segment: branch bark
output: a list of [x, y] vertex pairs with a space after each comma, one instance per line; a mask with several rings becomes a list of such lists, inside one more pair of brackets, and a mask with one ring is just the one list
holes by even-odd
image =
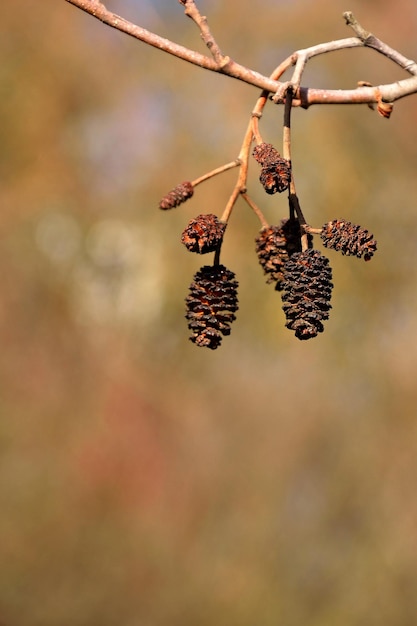
[[[200, 16], [193, 0], [180, 0], [186, 12], [199, 26], [203, 39], [212, 53], [212, 58], [162, 37], [139, 26], [108, 10], [104, 4], [98, 0], [64, 0], [70, 4], [84, 11], [105, 24], [160, 50], [207, 70], [223, 74], [261, 89], [270, 94], [276, 94], [275, 102], [282, 102], [289, 83], [294, 88], [293, 106], [301, 106], [307, 108], [314, 104], [369, 104], [392, 103], [401, 98], [417, 93], [417, 63], [408, 59], [382, 42], [362, 27], [350, 12], [343, 13], [346, 22], [358, 36], [320, 44], [295, 52], [279, 66], [281, 70], [295, 66], [292, 80], [284, 83], [250, 69], [236, 62], [228, 56], [222, 54], [208, 28], [206, 18]], [[343, 49], [362, 46], [372, 48], [390, 59], [413, 76], [393, 83], [376, 86], [359, 86], [355, 89], [347, 90], [339, 90], [319, 89], [299, 86], [306, 62], [317, 55]]]

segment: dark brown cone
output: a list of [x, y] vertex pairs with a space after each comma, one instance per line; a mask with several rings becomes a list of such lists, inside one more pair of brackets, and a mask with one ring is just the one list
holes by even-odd
[[267, 283], [275, 282], [280, 283], [283, 279], [282, 269], [288, 258], [286, 247], [286, 240], [281, 228], [278, 226], [270, 226], [261, 230], [259, 236], [255, 239], [256, 247], [256, 252], [260, 263], [267, 277]]
[[260, 177], [260, 181], [265, 190], [268, 194], [280, 193], [288, 189], [291, 178], [291, 169], [289, 161], [280, 156], [279, 152], [270, 144], [262, 143], [254, 147], [253, 153], [254, 159], [262, 165]]
[[283, 158], [281, 162], [269, 167], [262, 167], [261, 173], [259, 179], [267, 194], [271, 194], [280, 193], [288, 189], [290, 182], [291, 174], [288, 162]]
[[186, 299], [186, 318], [188, 322], [188, 327], [192, 332], [190, 340], [200, 347], [206, 347], [214, 350], [221, 344], [222, 336], [230, 335], [230, 325], [236, 318], [235, 313], [238, 308], [237, 288], [238, 284], [235, 278], [235, 274], [222, 265], [203, 266], [195, 275], [190, 287], [190, 292]]
[[[268, 283], [276, 282], [276, 289], [281, 290], [282, 281], [284, 277], [283, 270], [284, 265], [291, 255], [297, 252], [301, 252], [301, 230], [298, 220], [283, 219], [279, 226], [273, 225], [261, 230], [258, 236], [255, 240], [256, 244], [256, 251], [260, 263], [266, 275]], [[312, 235], [308, 236], [309, 247], [312, 247]]]
[[159, 204], [159, 208], [162, 210], [169, 210], [174, 208], [185, 202], [193, 196], [194, 188], [190, 181], [185, 181], [178, 185], [167, 194], [162, 199]]
[[331, 294], [333, 286], [331, 281], [332, 273], [328, 259], [317, 250], [309, 249], [302, 252], [295, 253], [287, 262], [284, 267], [284, 277], [282, 297], [283, 307], [287, 320], [286, 327], [294, 331], [297, 338], [301, 340], [306, 340], [314, 337], [324, 329], [323, 323], [329, 316]]
[[377, 242], [373, 239], [373, 235], [367, 230], [362, 228], [358, 225], [342, 219], [336, 219], [323, 225], [321, 235], [320, 235], [324, 245], [329, 248], [339, 251], [344, 255], [351, 255], [359, 258], [363, 257], [365, 261], [370, 261], [377, 248]]
[[221, 243], [226, 228], [226, 224], [220, 221], [216, 215], [212, 214], [202, 214], [190, 221], [188, 225], [183, 232], [181, 239], [182, 243], [192, 252], [203, 254], [215, 251]]

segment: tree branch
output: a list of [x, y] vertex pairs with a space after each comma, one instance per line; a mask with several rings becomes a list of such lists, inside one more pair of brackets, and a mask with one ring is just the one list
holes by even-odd
[[[281, 75], [288, 68], [296, 66], [291, 80], [283, 83], [274, 79], [275, 73], [268, 77], [241, 65], [222, 53], [210, 31], [205, 17], [201, 16], [193, 0], [178, 0], [185, 8], [185, 13], [191, 17], [200, 29], [202, 38], [212, 54], [212, 58], [162, 37], [128, 21], [107, 9], [103, 3], [98, 0], [64, 0], [82, 10], [111, 27], [178, 58], [208, 70], [226, 75], [261, 89], [268, 94], [275, 94], [274, 102], [282, 102], [289, 84], [293, 87], [293, 106], [301, 106], [305, 109], [314, 104], [373, 104], [390, 103], [417, 92], [417, 64], [386, 45], [362, 27], [350, 11], [343, 14], [347, 24], [352, 28], [357, 36], [345, 39], [323, 43], [295, 52], [279, 66], [277, 75]], [[301, 77], [308, 60], [316, 55], [353, 47], [369, 47], [384, 55], [413, 76], [390, 84], [375, 86], [362, 86], [349, 90], [338, 90], [318, 89], [300, 86]]]
[[230, 59], [226, 67], [220, 65], [214, 60], [198, 52], [175, 43], [128, 21], [107, 9], [104, 4], [96, 0], [65, 0], [69, 3], [91, 15], [105, 24], [137, 39], [145, 43], [195, 65], [211, 71], [222, 73], [262, 89], [266, 89], [271, 92], [275, 92], [279, 87], [279, 83], [270, 79], [231, 60]]

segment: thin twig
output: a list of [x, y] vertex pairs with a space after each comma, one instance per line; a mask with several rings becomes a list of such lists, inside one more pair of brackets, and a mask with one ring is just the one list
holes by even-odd
[[240, 166], [238, 178], [224, 211], [220, 219], [226, 223], [227, 223], [234, 207], [237, 199], [241, 193], [246, 193], [246, 185], [248, 170], [248, 163], [250, 146], [253, 140], [252, 125], [252, 119], [251, 119], [247, 128], [237, 161], [239, 162]]
[[343, 49], [358, 47], [363, 47], [363, 42], [357, 38], [353, 37], [315, 45], [308, 48], [299, 50], [294, 53], [284, 62], [287, 68], [295, 64], [295, 68], [291, 79], [286, 83], [281, 83], [280, 87], [272, 98], [275, 103], [283, 103], [286, 91], [289, 85], [293, 86], [294, 94], [297, 94], [300, 85], [303, 72], [308, 61], [312, 58], [319, 55]]
[[[301, 209], [297, 194], [292, 165], [291, 168], [291, 175], [288, 198], [290, 210], [290, 219], [296, 214], [302, 232], [301, 239], [301, 246], [303, 251], [308, 248], [308, 238], [307, 234], [303, 229], [304, 224], [306, 224], [305, 218]], [[292, 86], [288, 87], [285, 99], [283, 134], [283, 156], [291, 163], [291, 121], [292, 103], [293, 91]]]
[[351, 11], [347, 11], [342, 13], [347, 25], [351, 27], [357, 36], [362, 42], [364, 46], [369, 47], [374, 49], [388, 58], [398, 65], [403, 69], [413, 75], [417, 75], [417, 65], [413, 60], [408, 59], [373, 35], [373, 34], [365, 30], [359, 23]]
[[253, 113], [252, 114], [252, 129], [253, 135], [255, 140], [258, 145], [263, 142], [263, 140], [259, 130], [259, 116]]
[[[291, 87], [288, 87], [285, 100], [284, 112], [283, 135], [283, 157], [291, 163], [291, 117], [292, 103], [293, 91]], [[293, 181], [293, 175], [292, 178]]]
[[301, 247], [304, 252], [308, 247], [308, 235], [304, 227], [306, 223], [303, 213], [300, 206], [298, 196], [294, 193], [289, 193], [289, 199], [290, 211], [294, 212], [297, 216], [298, 221], [300, 225], [301, 230], [303, 234], [301, 236]]
[[306, 232], [313, 235], [316, 234], [321, 234], [323, 230], [322, 228], [314, 228], [308, 225], [309, 224], [304, 224], [303, 227], [305, 231]]
[[220, 216], [220, 221], [227, 223], [229, 219], [237, 199], [241, 193], [241, 189], [240, 189], [238, 184], [234, 188], [230, 197], [223, 213], [221, 217]]
[[202, 39], [209, 50], [219, 69], [223, 68], [231, 61], [230, 57], [223, 55], [218, 45], [209, 28], [206, 16], [201, 15], [195, 4], [194, 0], [184, 0], [186, 1], [179, 0], [185, 7], [185, 14], [191, 18], [196, 24], [200, 30]]
[[310, 105], [325, 104], [373, 104], [378, 103], [381, 99], [385, 102], [393, 102], [404, 97], [417, 93], [417, 76], [412, 76], [414, 77], [401, 80], [395, 83], [387, 84], [371, 87], [359, 87], [355, 89], [347, 90], [331, 90], [300, 87], [298, 95], [299, 99], [295, 104], [307, 109]]
[[262, 226], [262, 228], [268, 228], [269, 224], [258, 205], [249, 197], [247, 193], [241, 193], [242, 197], [247, 203], [256, 215], [260, 221]]
[[192, 186], [195, 187], [205, 181], [211, 178], [237, 166], [241, 165], [241, 162], [239, 158], [235, 159], [235, 160], [225, 164], [209, 172], [208, 172], [196, 179], [191, 182]]

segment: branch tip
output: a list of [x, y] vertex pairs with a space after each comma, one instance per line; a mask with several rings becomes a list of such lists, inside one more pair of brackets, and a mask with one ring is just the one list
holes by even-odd
[[369, 39], [372, 35], [369, 31], [365, 30], [359, 23], [351, 11], [344, 11], [343, 16], [347, 25], [351, 27], [359, 39], [364, 42]]

